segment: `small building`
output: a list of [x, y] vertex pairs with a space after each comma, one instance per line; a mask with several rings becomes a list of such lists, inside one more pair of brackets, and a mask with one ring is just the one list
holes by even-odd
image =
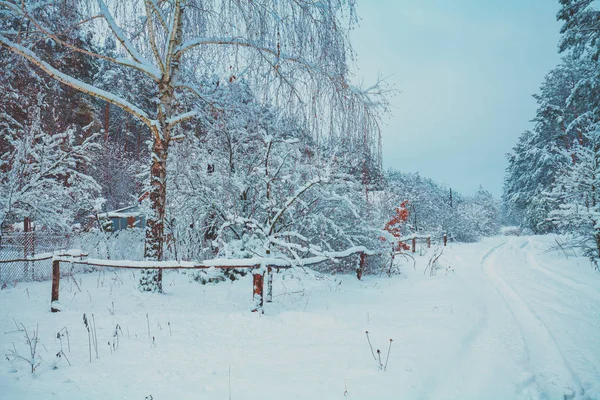
[[[120, 230], [131, 228], [139, 228], [144, 229], [146, 225], [146, 216], [140, 210], [139, 205], [133, 205], [117, 210], [98, 214], [98, 220], [104, 224], [105, 229], [108, 229], [114, 232]], [[104, 223], [110, 220], [110, 225]]]

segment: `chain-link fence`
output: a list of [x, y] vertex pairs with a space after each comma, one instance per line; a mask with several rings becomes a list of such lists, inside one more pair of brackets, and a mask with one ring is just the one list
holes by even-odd
[[[81, 233], [76, 235], [68, 234], [54, 234], [43, 232], [30, 232], [6, 233], [0, 236], [0, 261], [30, 258], [45, 253], [70, 249], [79, 249], [93, 258], [110, 259], [142, 260], [144, 247], [144, 231], [137, 229], [119, 231], [111, 234], [102, 232]], [[23, 281], [35, 281], [50, 280], [52, 271], [52, 260], [41, 260], [39, 261], [18, 261], [7, 263], [0, 263], [0, 286], [4, 287]], [[86, 266], [73, 264], [61, 272], [67, 274], [82, 272], [90, 268]]]
[[[68, 248], [69, 242], [69, 237], [65, 235], [43, 234], [32, 232], [22, 232], [18, 233], [3, 234], [0, 238], [0, 260], [5, 260], [30, 258], [36, 255], [56, 250]], [[19, 261], [0, 264], [0, 284], [5, 285], [21, 281], [44, 280], [50, 278], [51, 272], [51, 260], [35, 261]]]

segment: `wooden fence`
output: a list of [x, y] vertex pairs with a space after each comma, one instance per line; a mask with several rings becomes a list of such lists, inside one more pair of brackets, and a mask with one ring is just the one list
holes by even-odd
[[[64, 253], [56, 252], [52, 254], [47, 253], [38, 256], [7, 260], [0, 260], [0, 263], [17, 262], [33, 262], [47, 260], [52, 260], [51, 312], [60, 312], [59, 305], [60, 281], [61, 273], [60, 264], [65, 263], [107, 268], [142, 269], [170, 270], [189, 269], [252, 269], [253, 281], [253, 299], [254, 303], [253, 312], [264, 312], [264, 302], [272, 302], [273, 270], [288, 269], [295, 265], [286, 260], [265, 258], [243, 259], [218, 259], [201, 262], [143, 261], [84, 259], [88, 254], [72, 252]], [[329, 255], [314, 257], [302, 260], [302, 266], [312, 266], [333, 259], [345, 258], [355, 255], [359, 255], [359, 266], [357, 270], [357, 278], [361, 279], [366, 262], [367, 255], [373, 255], [378, 253], [370, 251], [363, 247], [356, 247], [343, 252], [331, 253]], [[267, 275], [267, 292], [265, 297], [264, 289], [265, 275]]]
[[[84, 259], [88, 254], [70, 251], [41, 254], [37, 256], [6, 260], [0, 260], [0, 263], [29, 262], [34, 262], [46, 260], [52, 260], [51, 312], [56, 312], [60, 311], [58, 306], [61, 274], [60, 262], [108, 268], [172, 270], [187, 269], [251, 269], [253, 277], [253, 297], [254, 303], [253, 312], [259, 311], [263, 313], [264, 301], [272, 302], [272, 294], [273, 270], [287, 269], [296, 265], [287, 260], [266, 258], [240, 259], [218, 259], [201, 262], [143, 261]], [[368, 255], [379, 255], [380, 253], [371, 251], [361, 246], [338, 252], [331, 252], [324, 255], [301, 260], [300, 266], [311, 266], [334, 259], [346, 258], [358, 254], [357, 278], [360, 280], [363, 276]], [[431, 245], [431, 235], [413, 235], [399, 241], [403, 242], [411, 242], [412, 253], [416, 252], [416, 240], [426, 240], [428, 249]], [[267, 276], [267, 292], [265, 297], [264, 289], [265, 275]], [[447, 236], [443, 235], [443, 246], [447, 245]]]
[[[412, 253], [416, 253], [416, 246], [417, 240], [425, 240], [427, 245], [427, 249], [431, 247], [431, 235], [412, 235], [399, 240], [400, 243], [406, 243], [410, 242], [411, 244], [411, 249]], [[448, 235], [444, 234], [442, 239], [443, 243], [443, 247], [447, 245], [447, 236]]]

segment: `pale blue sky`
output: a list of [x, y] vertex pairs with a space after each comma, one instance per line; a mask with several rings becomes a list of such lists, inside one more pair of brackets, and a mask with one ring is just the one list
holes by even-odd
[[474, 192], [480, 184], [497, 196], [501, 195], [506, 160], [505, 155], [512, 148], [522, 131], [531, 128], [536, 106], [532, 94], [536, 92], [546, 73], [558, 63], [557, 47], [560, 25], [556, 20], [558, 0], [363, 0], [357, 5], [362, 24], [352, 34], [353, 44], [358, 55], [358, 77], [363, 76], [367, 84], [379, 74], [391, 76], [390, 81], [401, 93], [392, 99], [393, 113], [383, 129], [383, 148], [384, 166], [412, 172], [419, 172], [466, 194]]

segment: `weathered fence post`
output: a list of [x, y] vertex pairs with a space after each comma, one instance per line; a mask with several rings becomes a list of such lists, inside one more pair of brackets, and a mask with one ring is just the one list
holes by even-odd
[[[25, 217], [23, 221], [23, 242], [24, 258], [28, 259], [29, 257], [34, 255], [34, 242], [32, 230], [31, 220], [29, 217]], [[34, 280], [34, 271], [33, 264], [29, 261], [25, 261], [25, 265], [24, 272], [25, 277], [29, 277], [29, 273], [31, 269], [31, 279]]]
[[51, 303], [51, 312], [56, 312], [60, 311], [60, 310], [55, 303], [59, 301], [59, 295], [60, 273], [60, 260], [52, 260], [52, 280]]
[[272, 303], [273, 287], [273, 272], [271, 267], [267, 267], [267, 287], [266, 302], [270, 303], [271, 301]]
[[359, 255], [359, 266], [357, 270], [357, 277], [360, 281], [364, 272], [364, 268], [366, 263], [366, 254], [363, 252], [362, 251]]
[[264, 272], [253, 272], [253, 299], [255, 304], [254, 308], [251, 312], [256, 312], [260, 310], [262, 313], [263, 303], [264, 281]]
[[413, 237], [412, 240], [412, 252], [415, 253], [416, 251], [416, 237]]
[[431, 237], [427, 237], [427, 247], [430, 248], [431, 246]]
[[447, 244], [447, 236], [448, 235], [444, 234], [443, 239], [443, 245], [446, 246]]

